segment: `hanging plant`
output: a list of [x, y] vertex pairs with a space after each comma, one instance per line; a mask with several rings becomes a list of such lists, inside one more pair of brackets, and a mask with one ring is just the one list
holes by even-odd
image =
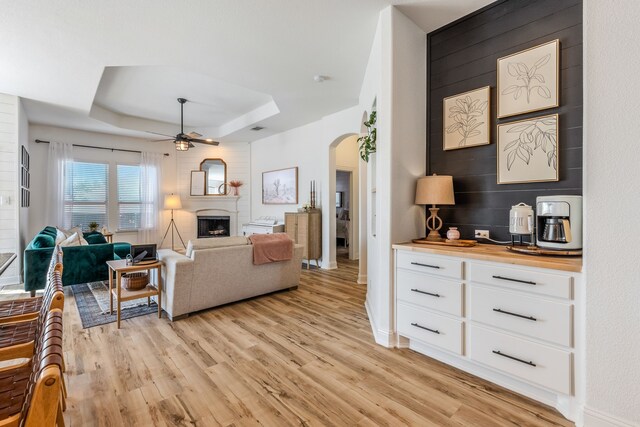
[[360, 149], [360, 156], [365, 162], [369, 161], [370, 154], [376, 152], [376, 127], [374, 126], [376, 122], [376, 111], [372, 111], [369, 116], [369, 120], [363, 123], [367, 130], [367, 135], [361, 136], [357, 140], [360, 144], [359, 151]]

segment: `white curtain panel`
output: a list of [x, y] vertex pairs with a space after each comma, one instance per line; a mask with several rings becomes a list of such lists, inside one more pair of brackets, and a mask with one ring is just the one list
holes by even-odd
[[52, 142], [49, 143], [48, 156], [47, 183], [47, 192], [45, 213], [48, 225], [67, 229], [71, 227], [71, 214], [72, 206], [65, 204], [64, 189], [65, 191], [65, 181], [72, 172], [71, 164], [73, 161], [73, 145], [69, 143]]
[[156, 241], [158, 236], [158, 229], [160, 222], [160, 212], [162, 167], [163, 153], [156, 153], [142, 152], [140, 166], [140, 185], [141, 207], [141, 220], [140, 227], [138, 231], [138, 243], [152, 243]]

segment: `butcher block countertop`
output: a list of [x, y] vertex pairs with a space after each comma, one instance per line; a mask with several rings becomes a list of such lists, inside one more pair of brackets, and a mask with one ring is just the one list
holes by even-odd
[[463, 257], [468, 259], [472, 259], [533, 267], [559, 270], [573, 272], [582, 272], [582, 257], [568, 256], [546, 256], [530, 255], [518, 253], [507, 250], [504, 246], [485, 244], [481, 244], [471, 247], [452, 247], [426, 244], [406, 243], [393, 244], [393, 249], [398, 249], [439, 255]]

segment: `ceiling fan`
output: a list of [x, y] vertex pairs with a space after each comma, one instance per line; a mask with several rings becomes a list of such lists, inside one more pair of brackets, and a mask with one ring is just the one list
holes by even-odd
[[175, 137], [169, 135], [148, 131], [146, 132], [158, 135], [171, 137], [168, 139], [155, 140], [155, 142], [166, 141], [173, 141], [178, 151], [186, 151], [190, 148], [195, 147], [194, 143], [216, 146], [218, 146], [219, 142], [209, 138], [201, 139], [202, 135], [196, 132], [184, 133], [184, 105], [188, 100], [184, 98], [176, 98], [180, 105], [181, 116], [180, 131]]

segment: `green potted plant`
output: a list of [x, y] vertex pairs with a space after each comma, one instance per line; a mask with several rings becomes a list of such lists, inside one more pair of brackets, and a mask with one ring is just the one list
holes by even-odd
[[376, 112], [375, 110], [370, 113], [369, 119], [363, 123], [367, 130], [367, 134], [358, 138], [358, 142], [360, 143], [359, 151], [360, 149], [360, 156], [365, 162], [369, 162], [370, 154], [376, 152], [376, 129], [375, 125], [376, 121]]
[[98, 229], [99, 225], [97, 222], [93, 221], [89, 223], [89, 230], [92, 232], [96, 231]]

